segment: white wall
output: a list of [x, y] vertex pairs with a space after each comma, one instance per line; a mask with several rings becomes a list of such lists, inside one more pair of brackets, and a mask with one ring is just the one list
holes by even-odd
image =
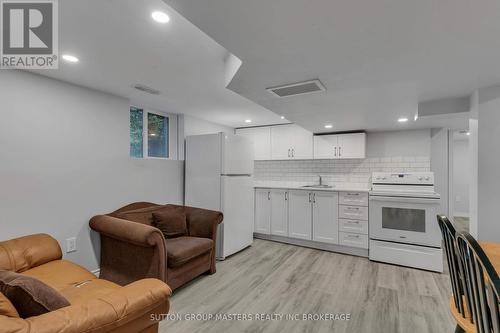
[[452, 156], [453, 160], [453, 168], [452, 166], [453, 173], [452, 178], [453, 182], [452, 186], [453, 192], [453, 216], [462, 216], [469, 217], [469, 185], [471, 169], [470, 168], [469, 140], [465, 139], [453, 140], [453, 152]]
[[430, 156], [431, 142], [431, 136], [429, 128], [422, 130], [391, 131], [381, 132], [369, 132], [367, 135], [367, 157], [388, 157], [401, 156], [405, 157], [420, 156]]
[[448, 129], [431, 129], [431, 153], [430, 157], [431, 165], [431, 170], [434, 174], [434, 181], [435, 191], [440, 194], [441, 201], [440, 204], [439, 214], [449, 215], [448, 205], [449, 207], [449, 133]]
[[479, 154], [478, 145], [478, 122], [479, 100], [479, 95], [477, 90], [470, 96], [471, 106], [469, 124], [469, 146], [470, 166], [469, 199], [469, 228], [470, 232], [474, 237], [478, 237], [478, 152]]
[[138, 160], [129, 158], [129, 102], [125, 99], [19, 71], [3, 70], [0, 76], [0, 220], [0, 240], [40, 232], [49, 233], [57, 239], [65, 250], [65, 238], [76, 236], [78, 251], [65, 256], [92, 270], [98, 268], [99, 248], [98, 237], [88, 229], [88, 220], [95, 214], [106, 213], [133, 201], [143, 201], [183, 203], [183, 162], [170, 160]]
[[214, 133], [223, 132], [227, 133], [234, 134], [234, 128], [207, 121], [203, 119], [191, 116], [184, 115], [184, 135], [186, 136], [195, 135], [210, 134]]
[[481, 240], [500, 242], [500, 217], [499, 213], [500, 193], [500, 179], [498, 175], [498, 170], [500, 170], [500, 151], [499, 147], [500, 137], [500, 86], [479, 89], [478, 122], [478, 193], [477, 201], [478, 205], [477, 216], [478, 238]]

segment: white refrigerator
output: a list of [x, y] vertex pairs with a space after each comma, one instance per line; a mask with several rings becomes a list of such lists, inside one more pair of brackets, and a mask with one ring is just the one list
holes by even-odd
[[219, 133], [215, 134], [186, 136], [185, 187], [185, 205], [224, 212], [224, 219], [218, 229], [216, 249], [217, 249], [217, 259], [221, 260], [251, 245], [253, 241], [254, 211], [253, 168], [253, 143], [246, 138], [231, 134]]

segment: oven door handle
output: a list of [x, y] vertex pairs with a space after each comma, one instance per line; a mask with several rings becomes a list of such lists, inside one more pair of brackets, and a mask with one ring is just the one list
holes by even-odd
[[440, 203], [440, 199], [415, 198], [401, 197], [397, 197], [375, 196], [370, 196], [369, 199], [371, 201], [395, 202], [406, 203], [427, 204], [434, 204], [439, 205]]

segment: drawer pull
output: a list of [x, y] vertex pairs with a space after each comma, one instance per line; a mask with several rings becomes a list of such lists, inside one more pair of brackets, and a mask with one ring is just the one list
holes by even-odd
[[358, 235], [347, 235], [349, 239], [350, 238], [354, 238], [359, 239], [360, 236]]
[[358, 196], [361, 194], [359, 193], [347, 193], [348, 196]]

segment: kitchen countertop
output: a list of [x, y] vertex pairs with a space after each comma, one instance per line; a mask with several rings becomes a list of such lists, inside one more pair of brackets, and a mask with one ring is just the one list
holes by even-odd
[[344, 183], [335, 185], [331, 188], [320, 188], [302, 187], [305, 185], [310, 185], [308, 184], [295, 184], [275, 182], [255, 182], [254, 188], [267, 188], [284, 189], [299, 190], [318, 191], [341, 192], [369, 192], [371, 189], [367, 187], [362, 187], [358, 185], [353, 185]]

